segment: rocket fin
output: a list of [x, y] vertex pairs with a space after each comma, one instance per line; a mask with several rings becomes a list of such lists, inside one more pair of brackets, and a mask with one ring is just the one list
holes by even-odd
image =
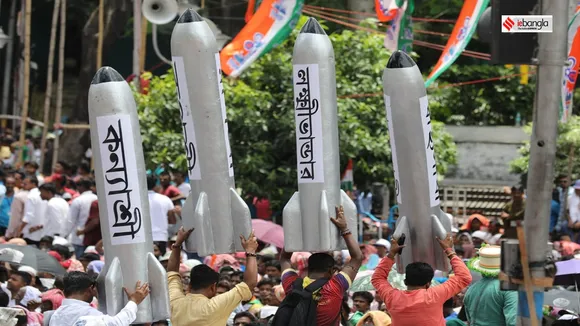
[[412, 246], [411, 239], [410, 228], [408, 224], [408, 220], [406, 216], [403, 216], [398, 219], [393, 236], [395, 239], [399, 239], [403, 233], [406, 235], [405, 247], [403, 250], [402, 255], [397, 255], [396, 260], [397, 268], [397, 272], [401, 274], [405, 272], [403, 267], [407, 264], [413, 262], [412, 253]]
[[445, 239], [447, 235], [447, 231], [444, 226], [441, 218], [433, 214], [429, 217], [432, 219], [433, 231], [433, 235], [439, 238], [440, 239]]
[[442, 225], [446, 232], [446, 233], [450, 233], [451, 231], [453, 222], [452, 221], [447, 215], [446, 213], [441, 210], [439, 210], [439, 215], [438, 217], [441, 222]]
[[170, 318], [170, 308], [168, 294], [168, 288], [166, 272], [162, 265], [150, 251], [147, 255], [148, 279], [150, 286], [150, 298], [152, 315], [154, 321], [165, 320]]
[[102, 312], [103, 314], [107, 314], [107, 310], [106, 297], [107, 299], [106, 290], [105, 277], [108, 270], [107, 266], [105, 266], [103, 270], [98, 274], [97, 279], [98, 303], [98, 310]]
[[201, 192], [199, 195], [195, 209], [194, 218], [194, 225], [200, 229], [194, 230], [196, 237], [195, 236], [197, 252], [200, 256], [207, 256], [215, 253], [215, 249], [213, 233], [212, 229], [210, 212], [207, 193]]
[[[344, 190], [341, 189], [341, 205], [343, 206], [344, 212], [347, 222], [348, 227], [352, 234], [355, 239], [358, 239], [358, 215], [356, 205]], [[338, 234], [339, 239], [340, 237], [339, 248], [341, 249], [345, 249], [346, 245], [340, 234]]]
[[185, 249], [190, 252], [197, 252], [196, 240], [199, 236], [198, 234], [202, 231], [200, 226], [194, 224], [195, 216], [194, 218], [195, 210], [195, 202], [193, 196], [193, 192], [190, 192], [182, 208], [182, 222], [184, 229], [188, 230], [192, 228], [196, 228], [188, 239], [185, 244]]
[[[327, 198], [327, 194], [324, 189], [321, 193], [320, 202], [319, 219], [319, 223], [320, 233], [318, 251], [327, 251], [334, 250], [334, 247], [331, 247], [332, 242], [330, 230], [332, 222], [330, 220], [331, 215], [329, 210]], [[331, 228], [335, 228], [333, 224]]]
[[123, 287], [124, 282], [119, 258], [115, 257], [112, 261], [106, 274], [105, 278], [106, 300], [106, 310], [109, 315], [113, 316], [120, 312], [125, 305], [125, 301]]
[[249, 209], [247, 205], [234, 189], [230, 188], [231, 213], [233, 225], [234, 235], [233, 239], [236, 251], [239, 252], [244, 251], [238, 236], [242, 235], [247, 238], [250, 234], [252, 229], [251, 218], [251, 214]]
[[[432, 239], [435, 257], [435, 264], [434, 268], [442, 271], [446, 273], [449, 271], [450, 267], [447, 256], [445, 254], [440, 248], [438, 241], [434, 238]], [[449, 219], [446, 215], [440, 216], [433, 214], [430, 217], [432, 220], [433, 233], [434, 237], [438, 237], [440, 239], [445, 239], [448, 233], [444, 226], [444, 222], [447, 221], [447, 224], [450, 225]]]
[[295, 192], [283, 209], [283, 215], [284, 243], [285, 251], [292, 252], [302, 251], [304, 249], [302, 225], [302, 218], [300, 210], [299, 192]]

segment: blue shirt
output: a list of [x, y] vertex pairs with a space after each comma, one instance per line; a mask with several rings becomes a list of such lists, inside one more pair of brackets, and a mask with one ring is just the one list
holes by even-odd
[[560, 214], [560, 203], [554, 200], [551, 201], [551, 206], [550, 221], [549, 232], [552, 232], [558, 223], [558, 221]]
[[8, 227], [10, 218], [10, 209], [14, 196], [8, 197], [6, 196], [6, 192], [7, 190], [3, 182], [0, 181], [0, 227]]
[[11, 205], [13, 201], [14, 197], [14, 195], [10, 196], [5, 196], [0, 204], [0, 227], [8, 227], [10, 219], [10, 215]]
[[454, 310], [450, 315], [445, 318], [445, 322], [446, 321], [457, 318], [458, 315]]

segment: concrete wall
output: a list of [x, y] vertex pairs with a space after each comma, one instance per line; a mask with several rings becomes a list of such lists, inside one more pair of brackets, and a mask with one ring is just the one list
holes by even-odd
[[469, 184], [474, 185], [510, 185], [520, 182], [520, 176], [509, 173], [509, 162], [518, 157], [518, 150], [529, 137], [521, 127], [501, 126], [446, 126], [447, 131], [452, 134], [457, 145], [458, 151], [458, 165], [450, 168], [441, 185]]

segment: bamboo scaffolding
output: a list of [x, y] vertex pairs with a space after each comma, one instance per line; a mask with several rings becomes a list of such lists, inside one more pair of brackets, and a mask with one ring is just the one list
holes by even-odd
[[25, 0], [24, 29], [24, 72], [22, 114], [22, 116], [19, 143], [20, 149], [16, 165], [18, 167], [23, 163], [24, 157], [25, 138], [26, 130], [26, 124], [28, 116], [28, 111], [30, 92], [30, 61], [31, 55], [30, 51], [31, 35], [31, 0]]
[[43, 172], [46, 150], [46, 144], [50, 114], [50, 106], [52, 98], [53, 80], [54, 56], [55, 52], [56, 36], [60, 5], [60, 0], [55, 0], [53, 10], [49, 49], [47, 71], [47, 80], [45, 97], [44, 102], [44, 107], [43, 128], [41, 142], [40, 168]]
[[[56, 110], [55, 117], [55, 121], [57, 124], [60, 123], [62, 114], [63, 90], [64, 70], [64, 63], [65, 53], [64, 53], [66, 37], [66, 13], [67, 5], [66, 0], [61, 0], [60, 28], [59, 51], [58, 70], [57, 87]], [[52, 161], [52, 167], [54, 167], [58, 161], [58, 156], [60, 136], [57, 136], [54, 141], [54, 145]]]

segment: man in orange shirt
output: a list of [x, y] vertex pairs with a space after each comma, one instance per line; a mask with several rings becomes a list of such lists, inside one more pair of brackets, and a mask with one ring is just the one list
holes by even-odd
[[466, 265], [453, 251], [453, 241], [450, 233], [445, 240], [436, 239], [450, 260], [455, 275], [441, 285], [434, 287], [430, 287], [434, 272], [432, 267], [425, 263], [417, 262], [407, 265], [406, 270], [405, 283], [407, 287], [406, 291], [399, 290], [392, 287], [387, 279], [394, 262], [394, 258], [404, 246], [399, 246], [396, 239], [392, 239], [390, 253], [380, 262], [373, 275], [371, 281], [381, 299], [383, 300], [391, 316], [393, 325], [402, 326], [430, 325], [435, 326], [445, 326], [446, 323], [443, 316], [443, 304], [471, 283], [472, 277]]

